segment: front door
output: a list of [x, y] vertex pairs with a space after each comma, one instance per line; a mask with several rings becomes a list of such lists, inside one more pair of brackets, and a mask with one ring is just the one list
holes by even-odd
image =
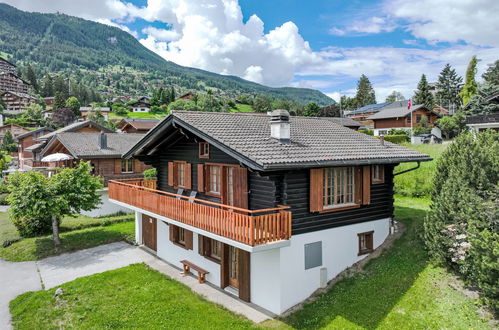
[[229, 275], [228, 277], [229, 281], [229, 285], [236, 288], [239, 288], [239, 251], [237, 248], [230, 246], [229, 249], [229, 262], [228, 267]]
[[146, 215], [142, 215], [142, 242], [144, 245], [152, 250], [157, 251], [157, 220], [154, 218]]

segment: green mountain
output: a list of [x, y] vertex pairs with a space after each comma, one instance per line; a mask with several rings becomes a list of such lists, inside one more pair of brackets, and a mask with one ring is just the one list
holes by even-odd
[[47, 73], [59, 73], [73, 78], [90, 88], [112, 95], [129, 94], [134, 96], [149, 93], [154, 87], [174, 85], [180, 92], [190, 90], [204, 91], [210, 89], [219, 96], [236, 97], [241, 94], [267, 94], [275, 98], [295, 101], [304, 104], [312, 101], [324, 106], [335, 102], [318, 90], [299, 88], [272, 88], [248, 81], [238, 77], [221, 75], [197, 69], [180, 66], [164, 59], [143, 46], [131, 35], [117, 28], [78, 18], [61, 14], [46, 14], [25, 12], [8, 5], [0, 3], [0, 54], [8, 54], [10, 60], [21, 66], [29, 64], [35, 67], [40, 77]]

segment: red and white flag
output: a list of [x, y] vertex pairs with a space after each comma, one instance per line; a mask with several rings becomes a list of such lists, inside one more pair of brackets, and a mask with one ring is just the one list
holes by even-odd
[[408, 100], [407, 109], [410, 110], [412, 102], [412, 99], [410, 99]]

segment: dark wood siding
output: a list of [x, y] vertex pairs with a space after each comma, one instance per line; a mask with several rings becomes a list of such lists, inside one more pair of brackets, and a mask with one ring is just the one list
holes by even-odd
[[371, 200], [369, 205], [363, 205], [359, 208], [352, 209], [334, 212], [323, 213], [309, 212], [309, 192], [310, 176], [309, 169], [289, 172], [282, 176], [284, 189], [281, 193], [287, 198], [277, 201], [279, 203], [291, 206], [292, 218], [292, 231], [293, 235], [315, 231], [345, 225], [375, 220], [392, 216], [393, 212], [393, 165], [385, 165], [385, 182], [381, 184], [377, 184], [371, 185]]

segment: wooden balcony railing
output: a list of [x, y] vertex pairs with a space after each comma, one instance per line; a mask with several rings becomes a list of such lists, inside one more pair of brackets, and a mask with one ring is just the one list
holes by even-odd
[[180, 195], [156, 190], [156, 180], [140, 179], [130, 179], [126, 180], [109, 180], [109, 198], [180, 222], [251, 246], [259, 245], [281, 240], [289, 239], [291, 235], [291, 212], [285, 210], [290, 207], [280, 206], [275, 208], [256, 210], [249, 210]]

